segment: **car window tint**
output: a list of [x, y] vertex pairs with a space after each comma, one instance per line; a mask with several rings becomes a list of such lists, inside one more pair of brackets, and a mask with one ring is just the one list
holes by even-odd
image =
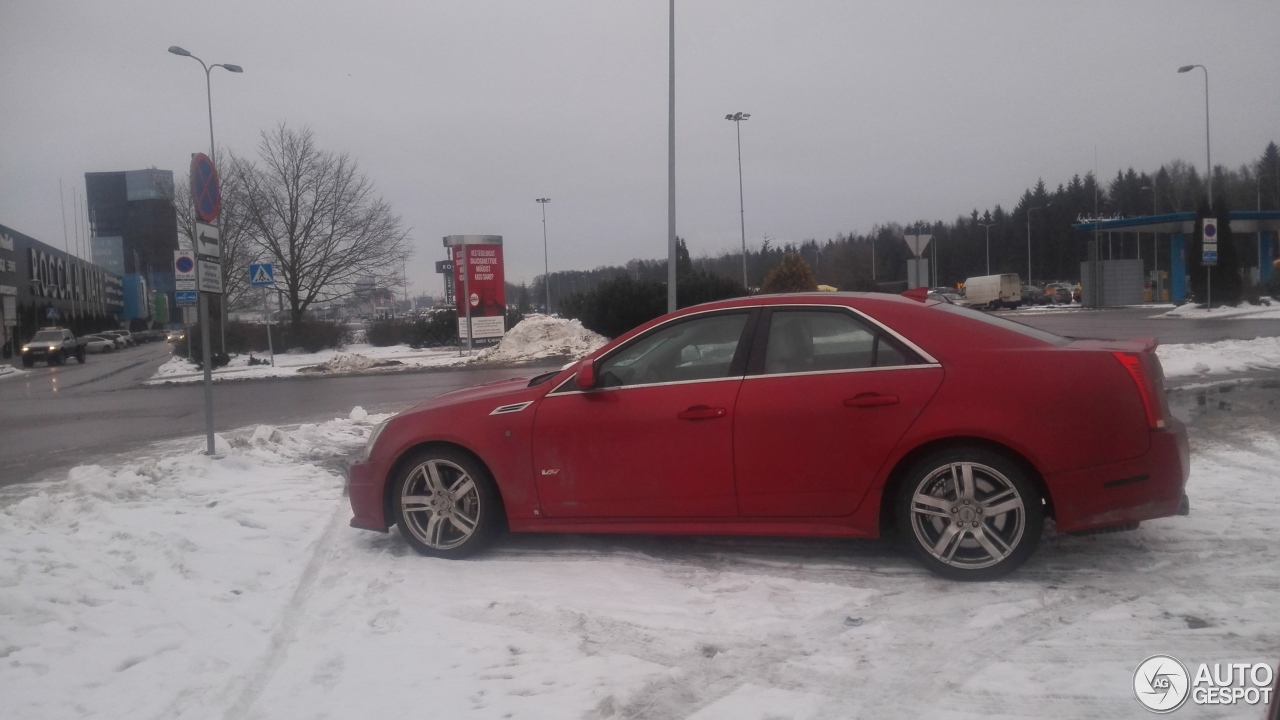
[[899, 366], [917, 362], [896, 343], [844, 311], [776, 310], [772, 313], [764, 363], [765, 374], [826, 371]]
[[643, 384], [711, 379], [727, 377], [748, 316], [747, 312], [695, 317], [670, 324], [630, 342], [601, 363], [598, 374], [600, 387], [619, 387]]

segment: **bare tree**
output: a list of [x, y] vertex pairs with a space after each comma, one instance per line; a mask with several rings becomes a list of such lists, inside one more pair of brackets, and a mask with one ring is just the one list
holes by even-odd
[[399, 286], [402, 266], [409, 254], [408, 234], [388, 204], [375, 195], [373, 184], [346, 153], [336, 154], [318, 149], [310, 129], [294, 130], [283, 123], [273, 130], [262, 132], [258, 164], [239, 158], [231, 165], [237, 184], [242, 188], [247, 231], [262, 250], [264, 260], [274, 263], [277, 282], [283, 284], [289, 299], [293, 324], [299, 324], [307, 308], [317, 302], [329, 302], [352, 295], [360, 282], [383, 288]]

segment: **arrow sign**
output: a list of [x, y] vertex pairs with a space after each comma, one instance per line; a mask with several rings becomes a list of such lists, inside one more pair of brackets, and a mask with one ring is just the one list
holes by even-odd
[[212, 160], [206, 154], [198, 153], [192, 156], [191, 171], [191, 184], [193, 200], [197, 214], [201, 220], [212, 223], [217, 219], [221, 203], [219, 179]]
[[250, 264], [249, 268], [250, 284], [256, 287], [266, 287], [274, 285], [273, 264]]
[[196, 253], [202, 256], [215, 259], [220, 258], [220, 232], [217, 226], [196, 222]]

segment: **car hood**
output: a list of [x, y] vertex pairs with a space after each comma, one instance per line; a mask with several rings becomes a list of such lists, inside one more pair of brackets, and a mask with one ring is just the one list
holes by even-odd
[[459, 405], [485, 399], [493, 400], [508, 396], [520, 396], [527, 400], [529, 377], [516, 377], [483, 384], [449, 392], [429, 399], [413, 407], [409, 413], [429, 409]]

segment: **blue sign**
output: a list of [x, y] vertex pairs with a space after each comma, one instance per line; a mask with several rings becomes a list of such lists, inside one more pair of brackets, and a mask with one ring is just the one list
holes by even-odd
[[275, 283], [274, 278], [273, 265], [265, 263], [263, 264], [250, 264], [249, 271], [250, 285], [256, 287], [262, 287], [273, 286]]
[[175, 298], [177, 305], [181, 307], [190, 306], [195, 306], [197, 303], [197, 291], [180, 291], [175, 291]]
[[1204, 251], [1202, 254], [1202, 264], [1213, 264], [1217, 262], [1218, 258], [1218, 253], [1215, 251]]

